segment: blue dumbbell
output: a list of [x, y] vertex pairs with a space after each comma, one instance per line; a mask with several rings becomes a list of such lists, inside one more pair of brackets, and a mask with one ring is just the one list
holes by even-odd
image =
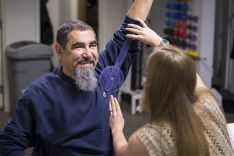
[[176, 23], [175, 20], [172, 20], [170, 19], [166, 21], [166, 26], [171, 27], [175, 27]]

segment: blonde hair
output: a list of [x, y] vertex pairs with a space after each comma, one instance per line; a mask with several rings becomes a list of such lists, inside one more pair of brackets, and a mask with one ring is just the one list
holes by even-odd
[[165, 121], [170, 123], [175, 130], [177, 147], [179, 156], [196, 156], [201, 155], [209, 156], [209, 150], [205, 136], [202, 127], [204, 127], [199, 117], [195, 112], [193, 108], [193, 104], [196, 100], [195, 90], [196, 84], [196, 68], [194, 63], [192, 59], [182, 50], [178, 48], [171, 46], [165, 46], [157, 49], [149, 56], [147, 64], [147, 78], [145, 83], [142, 103], [145, 110], [148, 110], [151, 116], [151, 121]]

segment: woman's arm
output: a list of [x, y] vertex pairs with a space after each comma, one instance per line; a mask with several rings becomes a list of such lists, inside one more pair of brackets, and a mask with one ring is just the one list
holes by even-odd
[[123, 133], [124, 123], [124, 118], [123, 118], [121, 110], [118, 102], [117, 99], [112, 96], [110, 96], [110, 124], [113, 140], [113, 144], [116, 155], [116, 156], [120, 155], [122, 156], [127, 155], [127, 150], [128, 144], [126, 139]]
[[133, 134], [130, 138], [128, 143], [123, 133], [124, 123], [124, 119], [118, 102], [117, 99], [112, 96], [110, 96], [110, 125], [112, 133], [113, 139], [113, 143], [116, 156], [147, 156], [148, 154], [148, 153], [144, 146], [139, 140], [136, 135]]

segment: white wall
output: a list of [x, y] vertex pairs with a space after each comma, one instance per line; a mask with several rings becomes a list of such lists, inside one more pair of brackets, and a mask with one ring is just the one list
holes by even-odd
[[77, 9], [78, 4], [77, 6], [78, 1], [76, 0], [59, 0], [59, 24], [61, 24], [68, 20], [72, 18], [77, 18], [77, 17], [78, 14]]
[[151, 9], [149, 17], [150, 21], [149, 25], [150, 27], [151, 28], [156, 31], [159, 35], [163, 37], [165, 36], [163, 32], [163, 30], [165, 27], [165, 23], [166, 19], [165, 14], [166, 10], [165, 6], [167, 1], [163, 0], [156, 0], [158, 1], [154, 1]]
[[8, 45], [16, 41], [25, 40], [31, 40], [38, 41], [40, 40], [40, 36], [39, 7], [39, 2], [36, 0], [22, 0], [18, 1], [12, 0], [3, 0], [2, 3], [2, 7], [4, 8], [3, 15], [3, 48]]
[[[51, 21], [52, 27], [53, 27], [54, 37], [54, 42], [56, 42], [56, 34], [58, 29], [61, 24], [67, 20], [68, 20], [72, 18], [77, 18], [78, 16], [77, 7], [78, 9], [78, 1], [76, 0], [49, 0], [47, 4], [47, 7]], [[58, 58], [54, 50], [54, 55], [52, 59], [54, 66], [59, 63]]]
[[201, 22], [200, 30], [201, 28], [200, 41], [200, 55], [202, 58], [206, 58], [207, 59], [199, 62], [198, 61], [199, 72], [205, 84], [209, 87], [211, 87], [211, 84], [213, 72], [213, 59], [214, 47], [215, 19], [215, 0], [201, 0], [201, 14], [200, 18]]
[[56, 33], [58, 29], [60, 24], [61, 24], [65, 21], [71, 18], [77, 18], [78, 14], [77, 11], [78, 5], [78, 1], [76, 0], [65, 0], [67, 1], [61, 0], [49, 0], [47, 4], [47, 7], [51, 22], [53, 27], [54, 35], [54, 42], [56, 38]]
[[99, 25], [99, 50], [103, 50], [105, 46], [105, 45], [110, 38], [112, 38], [113, 33], [117, 27], [119, 27], [122, 22], [123, 21], [126, 14], [129, 3], [129, 0], [117, 0], [119, 1], [113, 0], [99, 0], [99, 9], [98, 7], [99, 13], [98, 17]]
[[[59, 8], [59, 1], [57, 0], [49, 0], [47, 4], [47, 7], [49, 15], [53, 29], [54, 38], [54, 42], [56, 42], [56, 34], [60, 24], [59, 15], [60, 17]], [[51, 46], [53, 46], [54, 54], [52, 58], [52, 61], [54, 66], [59, 63], [58, 58], [54, 49], [54, 45]]]
[[2, 33], [3, 31], [2, 38], [2, 47], [3, 49], [2, 53], [3, 59], [2, 57], [3, 63], [3, 68], [4, 90], [4, 109], [7, 113], [8, 112], [10, 111], [9, 102], [9, 91], [8, 86], [7, 71], [5, 53], [5, 48], [10, 44], [17, 41], [26, 40], [30, 40], [39, 42], [40, 38], [40, 34], [39, 11], [39, 1], [37, 0], [22, 0], [18, 1], [14, 0], [2, 0]]
[[54, 37], [54, 42], [56, 39], [56, 33], [59, 26], [59, 2], [58, 0], [49, 0], [47, 4], [47, 7], [49, 15], [53, 29]]

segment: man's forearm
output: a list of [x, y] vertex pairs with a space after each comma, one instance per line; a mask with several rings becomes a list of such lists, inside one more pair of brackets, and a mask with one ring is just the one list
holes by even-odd
[[127, 14], [127, 16], [128, 16], [133, 19], [137, 19], [137, 17], [143, 20], [147, 20], [146, 19], [148, 15], [153, 2], [153, 0], [134, 0], [134, 1], [129, 10]]

